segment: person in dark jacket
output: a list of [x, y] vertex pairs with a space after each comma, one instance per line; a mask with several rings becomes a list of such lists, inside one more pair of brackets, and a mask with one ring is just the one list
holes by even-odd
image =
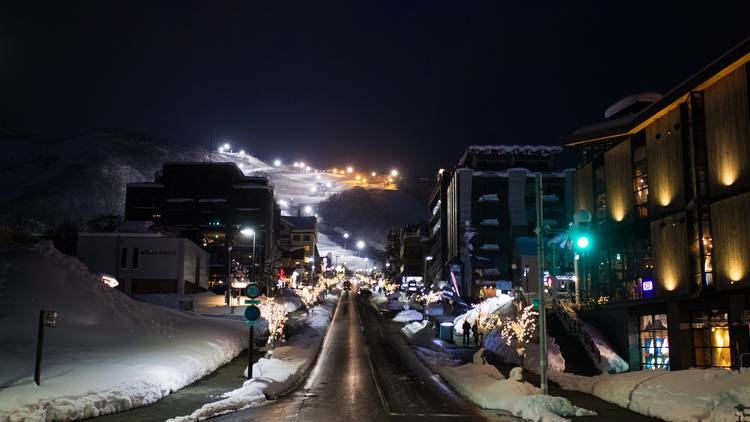
[[474, 337], [475, 347], [479, 349], [479, 332], [478, 319], [471, 328]]
[[470, 334], [471, 330], [471, 326], [467, 320], [465, 320], [462, 326], [463, 334], [463, 346], [468, 348], [469, 344]]

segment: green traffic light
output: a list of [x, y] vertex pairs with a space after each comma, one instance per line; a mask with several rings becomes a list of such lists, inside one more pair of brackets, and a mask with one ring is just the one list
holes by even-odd
[[578, 247], [579, 248], [583, 249], [587, 248], [589, 244], [589, 240], [588, 237], [584, 236], [582, 236], [577, 239], [576, 244]]

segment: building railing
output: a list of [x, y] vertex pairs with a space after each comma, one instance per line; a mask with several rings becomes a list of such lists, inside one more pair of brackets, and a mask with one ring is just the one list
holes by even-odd
[[575, 337], [579, 340], [593, 360], [597, 363], [601, 363], [601, 352], [593, 340], [574, 310], [566, 306], [558, 299], [554, 299], [552, 305], [553, 310], [561, 322], [567, 333]]

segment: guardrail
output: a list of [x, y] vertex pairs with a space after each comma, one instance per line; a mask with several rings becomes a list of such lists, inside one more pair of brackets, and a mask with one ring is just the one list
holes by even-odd
[[585, 330], [581, 321], [573, 310], [568, 308], [561, 303], [559, 299], [554, 299], [552, 308], [555, 313], [563, 324], [562, 324], [568, 334], [572, 335], [579, 339], [579, 340], [589, 354], [597, 363], [601, 363], [601, 353], [589, 333]]

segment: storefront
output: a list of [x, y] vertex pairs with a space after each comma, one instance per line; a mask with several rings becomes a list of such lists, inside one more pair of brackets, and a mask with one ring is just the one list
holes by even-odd
[[639, 316], [640, 361], [642, 369], [670, 369], [670, 357], [667, 314], [647, 314]]
[[697, 311], [693, 312], [691, 327], [692, 333], [695, 362], [695, 367], [731, 367], [732, 362], [731, 357], [730, 344], [729, 320], [727, 310], [714, 310], [705, 311]]

